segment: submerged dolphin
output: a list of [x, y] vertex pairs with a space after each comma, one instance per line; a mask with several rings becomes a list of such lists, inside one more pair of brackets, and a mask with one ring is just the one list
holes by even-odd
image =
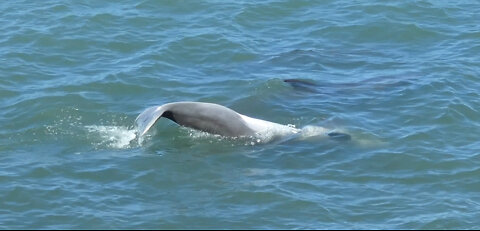
[[[169, 119], [182, 126], [188, 127], [202, 131], [214, 134], [231, 137], [250, 136], [254, 136], [262, 132], [273, 130], [281, 130], [281, 131], [294, 134], [302, 130], [284, 125], [250, 117], [238, 113], [231, 109], [221, 105], [211, 103], [197, 102], [174, 102], [159, 106], [155, 106], [148, 108], [139, 115], [135, 120], [139, 136], [143, 136], [156, 122], [159, 118], [164, 117]], [[334, 132], [328, 133], [331, 138], [350, 139], [350, 135]]]

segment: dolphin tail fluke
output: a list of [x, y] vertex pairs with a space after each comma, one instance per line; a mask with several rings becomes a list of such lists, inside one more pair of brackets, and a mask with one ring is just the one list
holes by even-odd
[[155, 106], [146, 109], [136, 118], [135, 122], [138, 136], [143, 136], [155, 123], [162, 115], [164, 112], [162, 106]]

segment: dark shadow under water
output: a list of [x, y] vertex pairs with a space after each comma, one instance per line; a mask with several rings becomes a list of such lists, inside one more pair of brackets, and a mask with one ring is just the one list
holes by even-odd
[[288, 79], [282, 80], [287, 83], [295, 89], [295, 90], [308, 93], [323, 94], [342, 94], [361, 93], [371, 91], [389, 91], [410, 86], [413, 80], [409, 78], [405, 78], [387, 77], [381, 76], [355, 82], [338, 83], [318, 82], [314, 82], [310, 80], [300, 79]]

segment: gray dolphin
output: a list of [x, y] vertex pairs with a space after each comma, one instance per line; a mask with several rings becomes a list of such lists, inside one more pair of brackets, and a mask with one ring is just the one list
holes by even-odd
[[[206, 132], [230, 137], [251, 136], [261, 135], [266, 132], [271, 132], [285, 135], [298, 133], [302, 130], [296, 128], [268, 121], [254, 118], [243, 115], [231, 109], [221, 105], [211, 103], [199, 102], [174, 102], [159, 106], [155, 106], [148, 108], [139, 115], [135, 121], [139, 136], [143, 136], [156, 122], [159, 118], [163, 117], [167, 118], [180, 125]], [[346, 134], [335, 132], [327, 133], [331, 138], [343, 140], [349, 140], [350, 136]]]
[[136, 119], [137, 130], [139, 135], [142, 136], [152, 127], [159, 118], [164, 117], [169, 119], [182, 126], [188, 127], [210, 133], [219, 135], [232, 137], [245, 136], [253, 136], [258, 133], [270, 129], [281, 129], [296, 133], [300, 130], [291, 127], [263, 120], [252, 118], [238, 113], [231, 109], [221, 105], [211, 103], [197, 102], [174, 102], [159, 106], [155, 106], [148, 108], [139, 115]]

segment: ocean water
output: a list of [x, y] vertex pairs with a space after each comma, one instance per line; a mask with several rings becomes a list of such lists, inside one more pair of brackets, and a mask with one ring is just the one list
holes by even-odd
[[[480, 229], [480, 3], [476, 1], [332, 1], [286, 0], [252, 1], [159, 1], [153, 0], [93, 1], [1, 1], [0, 9], [0, 228], [5, 229], [471, 229]], [[249, 116], [303, 129], [303, 135], [294, 137], [229, 138], [211, 135], [178, 126], [162, 118], [144, 138], [138, 138], [133, 126], [136, 116], [148, 107], [175, 101], [199, 101], [221, 104]], [[320, 134], [323, 129], [351, 134], [351, 140], [335, 140]]]

